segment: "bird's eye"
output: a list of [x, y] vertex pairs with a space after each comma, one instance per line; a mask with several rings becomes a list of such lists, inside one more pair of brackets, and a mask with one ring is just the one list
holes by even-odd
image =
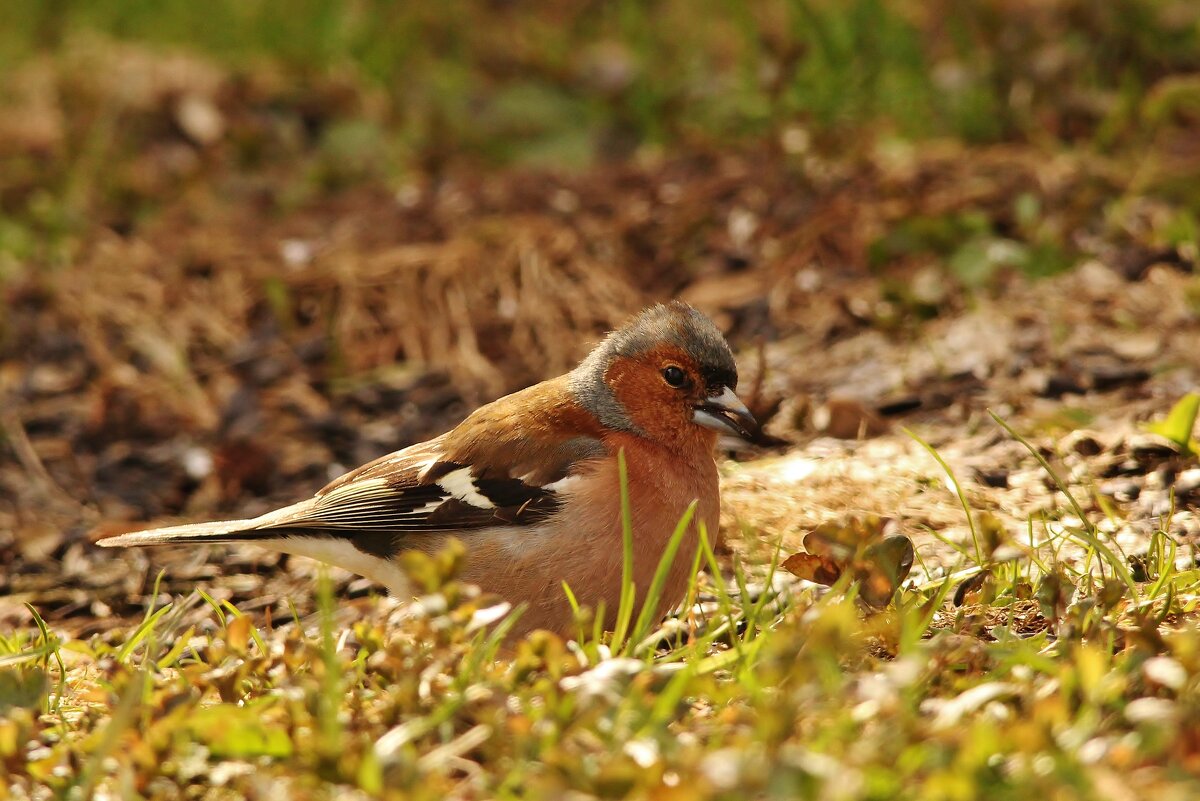
[[675, 365], [671, 365], [663, 369], [662, 375], [667, 384], [673, 387], [678, 388], [683, 386], [686, 380], [686, 375], [683, 369]]

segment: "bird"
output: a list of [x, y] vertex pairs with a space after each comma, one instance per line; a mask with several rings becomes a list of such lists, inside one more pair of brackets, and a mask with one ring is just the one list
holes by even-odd
[[719, 535], [720, 494], [716, 450], [719, 437], [754, 442], [763, 431], [737, 393], [738, 372], [729, 344], [712, 320], [689, 304], [674, 301], [646, 308], [602, 340], [573, 370], [482, 405], [448, 432], [375, 459], [334, 480], [310, 498], [255, 518], [179, 525], [99, 539], [100, 547], [250, 543], [287, 553], [316, 559], [366, 577], [402, 600], [416, 595], [398, 557], [411, 549], [434, 555], [456, 537], [466, 548], [459, 578], [524, 609], [511, 633], [518, 636], [540, 628], [569, 637], [577, 622], [563, 582], [581, 605], [605, 612], [609, 628], [620, 604], [624, 558], [620, 465], [623, 459], [632, 529], [632, 577], [636, 599], [645, 599], [674, 530], [692, 503], [696, 506], [689, 530], [667, 571], [655, 614], [662, 616], [684, 598], [701, 524], [715, 543]]

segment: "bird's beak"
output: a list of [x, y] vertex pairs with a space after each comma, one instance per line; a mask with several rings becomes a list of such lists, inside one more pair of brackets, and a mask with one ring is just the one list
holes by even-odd
[[750, 411], [731, 389], [726, 387], [721, 394], [707, 398], [694, 407], [693, 421], [699, 425], [752, 442], [756, 440], [762, 432], [759, 425]]

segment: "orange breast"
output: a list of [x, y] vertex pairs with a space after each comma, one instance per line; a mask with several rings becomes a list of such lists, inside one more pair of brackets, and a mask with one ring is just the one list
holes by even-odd
[[[613, 623], [619, 602], [623, 560], [619, 479], [616, 458], [598, 462], [575, 488], [559, 516], [532, 530], [497, 529], [471, 536], [464, 578], [515, 603], [529, 604], [518, 627], [522, 632], [542, 627], [566, 635], [573, 633], [572, 615], [561, 584], [566, 581], [581, 604], [597, 609], [603, 604], [609, 626]], [[639, 600], [645, 598], [674, 528], [693, 500], [699, 501], [696, 516], [669, 571], [659, 607], [663, 612], [682, 600], [697, 546], [700, 522], [705, 525], [710, 543], [715, 546], [718, 533], [719, 509], [718, 475], [710, 449], [694, 449], [688, 454], [673, 452], [629, 434], [616, 434], [612, 446], [626, 448], [633, 527], [634, 580]]]

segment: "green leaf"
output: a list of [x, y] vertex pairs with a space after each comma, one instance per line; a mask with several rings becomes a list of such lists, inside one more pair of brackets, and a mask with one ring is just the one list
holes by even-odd
[[40, 708], [48, 687], [47, 674], [39, 668], [13, 668], [0, 670], [0, 713], [14, 707], [34, 710]]
[[221, 704], [195, 711], [188, 722], [188, 727], [195, 738], [207, 746], [214, 757], [223, 758], [247, 758], [263, 756], [280, 758], [290, 756], [293, 750], [292, 742], [283, 728], [269, 726], [261, 720], [262, 708], [238, 707], [228, 704]]
[[1194, 454], [1200, 451], [1200, 444], [1191, 437], [1200, 408], [1200, 393], [1189, 393], [1176, 403], [1164, 420], [1151, 422], [1144, 425], [1145, 430], [1163, 437], [1178, 445], [1185, 453]]

